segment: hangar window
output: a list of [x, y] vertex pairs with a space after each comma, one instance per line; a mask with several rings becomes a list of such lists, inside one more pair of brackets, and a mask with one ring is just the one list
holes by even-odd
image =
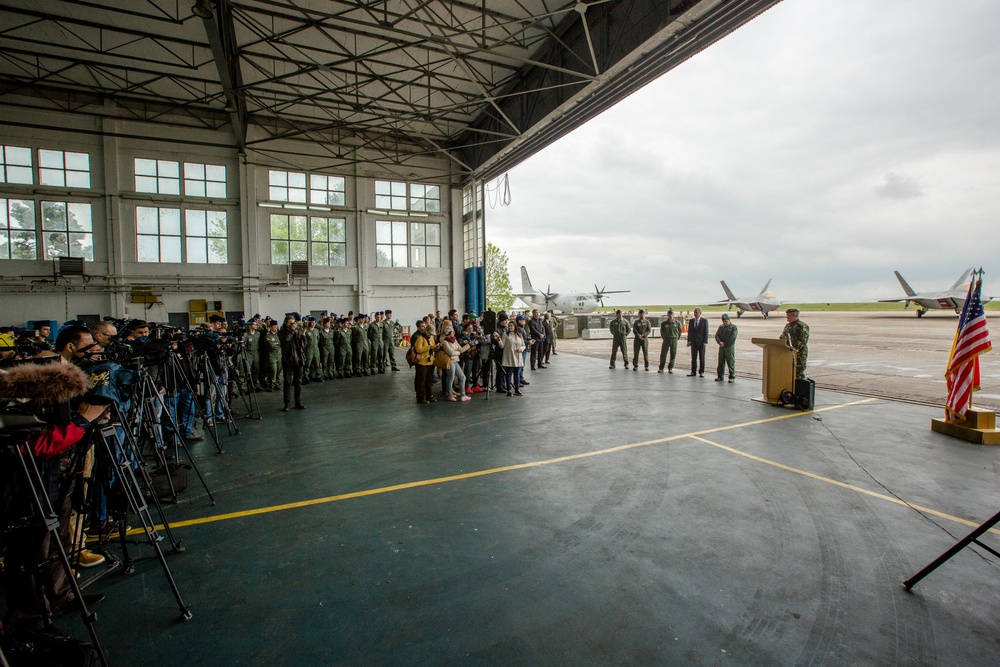
[[139, 158], [135, 158], [134, 162], [135, 178], [135, 192], [175, 195], [180, 195], [180, 167], [179, 162]]
[[308, 261], [308, 221], [306, 216], [300, 215], [271, 214], [270, 218], [271, 256], [271, 263], [278, 265], [287, 264], [291, 261]]
[[376, 221], [376, 267], [385, 267], [439, 268], [441, 264], [441, 239], [440, 224], [434, 223], [395, 221]]
[[178, 263], [182, 262], [181, 241], [181, 210], [173, 208], [161, 208], [136, 206], [137, 262]]
[[399, 210], [407, 210], [407, 183], [403, 182], [399, 182], [375, 180], [375, 206], [380, 209]]
[[90, 261], [94, 261], [94, 251], [92, 213], [91, 204], [76, 202], [59, 202], [41, 201], [42, 227], [43, 259], [50, 259], [56, 257], [78, 257]]
[[9, 146], [0, 146], [0, 183], [21, 184], [33, 184], [32, 151], [28, 148]]
[[341, 177], [316, 174], [310, 174], [309, 204], [341, 206], [346, 205], [346, 180]]
[[441, 267], [440, 225], [436, 223], [418, 223], [410, 222], [410, 266], [420, 268], [437, 268]]
[[376, 221], [376, 267], [408, 267], [407, 226], [406, 221]]
[[313, 217], [310, 220], [311, 264], [317, 266], [346, 266], [346, 219], [337, 218]]
[[226, 167], [222, 165], [213, 165], [197, 163], [190, 163], [184, 162], [184, 191], [186, 196], [193, 197], [203, 197], [226, 198]]
[[62, 187], [90, 188], [90, 157], [88, 153], [79, 153], [39, 149], [39, 184]]
[[269, 170], [269, 200], [274, 201], [300, 203], [306, 203], [306, 174], [302, 172], [292, 172]]
[[224, 264], [228, 262], [228, 233], [227, 216], [225, 211], [187, 209], [185, 213], [185, 263], [216, 264]]
[[7, 199], [0, 199], [0, 259], [25, 260], [33, 260], [37, 259], [36, 243], [35, 202], [31, 200]]
[[427, 185], [414, 183], [410, 185], [410, 209], [414, 211], [437, 213], [441, 212], [440, 197], [440, 186], [432, 185]]

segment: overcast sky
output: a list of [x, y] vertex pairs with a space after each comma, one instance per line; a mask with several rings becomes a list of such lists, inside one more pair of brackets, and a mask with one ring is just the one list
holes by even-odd
[[594, 283], [633, 293], [612, 296], [607, 305], [697, 303], [724, 299], [719, 280], [724, 278], [738, 297], [755, 294], [770, 277], [772, 290], [783, 302], [863, 301], [903, 294], [891, 271], [898, 269], [916, 290], [946, 289], [968, 265], [985, 267], [984, 292], [1000, 295], [1000, 7], [996, 0], [964, 0], [954, 3], [926, 0], [786, 0], [510, 172], [511, 205], [487, 209], [487, 238], [509, 254], [512, 284], [520, 290], [519, 266], [526, 265], [535, 288], [592, 289]]

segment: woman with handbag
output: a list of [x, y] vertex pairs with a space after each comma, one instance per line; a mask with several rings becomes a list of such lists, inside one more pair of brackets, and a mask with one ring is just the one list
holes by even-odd
[[[524, 352], [526, 347], [524, 338], [519, 332], [514, 321], [508, 321], [507, 330], [500, 337], [500, 343], [503, 349], [502, 362], [506, 377], [507, 397], [514, 395], [521, 396], [520, 385], [520, 372], [524, 365]], [[514, 393], [510, 393], [513, 387]]]
[[[448, 354], [449, 366], [445, 371], [443, 381], [443, 392], [449, 401], [455, 402], [457, 400], [468, 401], [472, 398], [464, 393], [465, 375], [459, 360], [462, 353], [469, 349], [469, 345], [464, 345], [458, 340], [453, 324], [449, 319], [442, 320], [439, 341], [441, 348], [437, 354], [441, 357], [441, 364], [445, 363], [444, 355]], [[453, 387], [456, 377], [461, 388], [461, 399], [456, 399]]]
[[420, 405], [438, 401], [433, 396], [434, 366], [434, 355], [439, 346], [430, 334], [424, 321], [420, 320], [416, 324], [417, 333], [411, 338], [411, 346], [417, 355], [415, 379], [414, 383], [417, 401]]

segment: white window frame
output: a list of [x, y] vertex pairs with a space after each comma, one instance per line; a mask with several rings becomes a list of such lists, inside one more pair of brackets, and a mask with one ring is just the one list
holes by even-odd
[[[25, 261], [37, 260], [38, 254], [37, 206], [35, 200], [15, 197], [0, 198], [0, 240], [0, 260]], [[10, 220], [14, 218], [11, 214], [15, 202], [23, 204], [30, 204], [31, 214], [31, 227], [10, 227]], [[26, 242], [29, 237], [31, 240], [27, 244], [31, 249], [31, 256], [22, 256], [14, 257], [11, 253], [16, 244], [11, 240], [14, 234], [22, 234]]]
[[[0, 145], [0, 183], [34, 185], [33, 151], [27, 147]], [[20, 156], [22, 151], [28, 162], [24, 163]]]
[[225, 166], [193, 162], [183, 162], [183, 168], [184, 192], [186, 197], [196, 197], [222, 199], [227, 198], [227, 172]]
[[91, 185], [90, 168], [90, 153], [85, 153], [38, 148], [38, 165], [39, 177], [38, 181], [40, 185], [68, 188], [81, 188], [90, 189]]
[[[94, 257], [93, 206], [89, 203], [64, 200], [58, 201], [53, 201], [49, 199], [42, 199], [39, 203], [39, 209], [41, 228], [41, 238], [44, 246], [42, 259], [48, 260], [61, 256], [82, 258], [92, 262]], [[46, 222], [46, 209], [54, 206], [62, 206], [64, 226], [58, 227], [52, 226]], [[48, 242], [56, 233], [65, 235], [66, 253], [50, 252], [50, 246]], [[80, 221], [85, 218], [85, 222], [80, 222], [80, 229], [72, 229], [71, 221], [75, 214]], [[85, 241], [79, 248], [74, 246], [73, 240]]]
[[[133, 161], [134, 186], [137, 193], [143, 193], [180, 196], [181, 191], [181, 163], [174, 160], [162, 160], [154, 158], [135, 157]], [[143, 164], [143, 173], [140, 174], [140, 160]], [[146, 167], [152, 167], [151, 171]]]

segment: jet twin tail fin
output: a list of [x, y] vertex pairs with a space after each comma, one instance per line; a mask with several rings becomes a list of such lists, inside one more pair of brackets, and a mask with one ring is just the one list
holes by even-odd
[[[906, 295], [912, 297], [918, 295], [908, 284], [902, 276], [898, 271], [893, 271], [898, 280]], [[964, 280], [964, 274], [963, 277]]]
[[[728, 287], [725, 281], [722, 279], [721, 284], [727, 296], [730, 301], [734, 301], [737, 299], [733, 293]], [[771, 283], [769, 279], [768, 284]], [[766, 290], [766, 285], [765, 288]]]
[[759, 291], [757, 296], [762, 296], [767, 291], [772, 280], [772, 279], [769, 278], [762, 289]]
[[952, 285], [951, 290], [954, 290], [962, 286], [969, 274], [974, 270], [973, 267], [970, 267], [964, 271], [964, 272], [956, 282]]

